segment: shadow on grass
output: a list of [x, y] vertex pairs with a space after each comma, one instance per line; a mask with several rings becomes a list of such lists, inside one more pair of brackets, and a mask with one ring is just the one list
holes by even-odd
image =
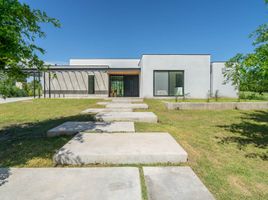
[[260, 150], [266, 150], [266, 152], [257, 152], [246, 154], [245, 156], [249, 158], [253, 158], [258, 157], [262, 159], [263, 160], [268, 160], [268, 149], [267, 151], [268, 143], [268, 111], [254, 111], [256, 112], [247, 113], [243, 113], [243, 115], [240, 123], [234, 123], [230, 125], [218, 126], [219, 127], [223, 128], [228, 131], [232, 132], [235, 135], [220, 138], [220, 143], [224, 144], [233, 143], [237, 143], [238, 148], [241, 149], [248, 145], [252, 145]]
[[72, 136], [47, 137], [46, 134], [48, 130], [57, 126], [67, 121], [94, 121], [94, 115], [77, 115], [65, 117], [46, 120], [33, 123], [27, 123], [3, 127], [0, 131], [0, 167], [25, 166], [29, 165], [29, 163], [32, 159], [36, 160], [34, 165], [38, 166], [42, 166], [51, 165], [51, 163], [43, 163], [42, 159], [47, 159], [51, 160], [54, 153], [70, 140]]

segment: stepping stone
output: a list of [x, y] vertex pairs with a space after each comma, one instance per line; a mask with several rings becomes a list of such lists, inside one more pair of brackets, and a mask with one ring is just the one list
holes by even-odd
[[140, 109], [148, 109], [148, 105], [143, 103], [133, 103], [135, 104], [127, 103], [108, 103], [107, 105], [106, 103], [106, 108], [125, 108]]
[[213, 200], [214, 198], [205, 186], [199, 179], [190, 167], [143, 167], [146, 185], [148, 192], [148, 196], [149, 200], [162, 200], [166, 199], [173, 200]]
[[53, 159], [56, 164], [68, 165], [95, 164], [143, 164], [166, 163], [178, 163], [187, 161], [187, 154], [179, 144], [167, 133], [137, 133], [133, 134], [129, 133], [97, 134], [93, 134], [79, 133], [65, 145], [54, 155]]
[[86, 199], [95, 200], [142, 200], [139, 173], [138, 168], [130, 167], [114, 167], [110, 168], [18, 168], [0, 169], [0, 200], [14, 200], [18, 199], [37, 200], [55, 200], [53, 199], [62, 200]]
[[112, 102], [128, 103], [137, 102], [143, 102], [143, 99], [137, 98], [130, 99], [126, 98], [115, 98], [111, 100], [113, 101]]
[[134, 110], [130, 108], [89, 108], [91, 109], [87, 109], [81, 112], [81, 113], [85, 114], [86, 113], [95, 113], [110, 112], [131, 112]]
[[106, 113], [98, 113], [95, 117], [97, 120], [102, 121], [110, 122], [115, 121], [125, 121], [140, 122], [157, 123], [158, 119], [158, 117], [152, 112], [108, 112]]
[[112, 103], [109, 101], [110, 102], [106, 101], [108, 102], [98, 102], [95, 104], [100, 105], [106, 105]]
[[55, 136], [64, 135], [73, 135], [77, 133], [82, 131], [89, 132], [104, 132], [108, 133], [117, 132], [135, 132], [134, 123], [132, 122], [85, 122], [81, 122], [69, 121], [71, 122], [66, 122], [52, 129], [51, 129], [47, 132], [47, 136], [51, 137]]

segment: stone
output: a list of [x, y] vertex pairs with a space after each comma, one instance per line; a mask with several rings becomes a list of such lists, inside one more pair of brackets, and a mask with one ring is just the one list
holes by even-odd
[[98, 102], [95, 104], [100, 105], [106, 105], [112, 103], [109, 101], [105, 102]]
[[138, 168], [130, 167], [113, 167], [111, 168], [16, 168], [0, 169], [0, 200], [7, 200], [25, 199], [30, 200], [62, 200], [60, 199], [69, 200], [79, 199], [83, 200], [85, 199], [96, 200], [142, 200], [139, 173]]
[[127, 103], [138, 102], [143, 102], [143, 99], [139, 98], [113, 98], [112, 101], [113, 102]]
[[119, 103], [110, 103], [106, 104], [106, 108], [125, 108], [140, 109], [148, 109], [148, 105], [143, 103], [121, 103], [117, 102]]
[[214, 198], [212, 195], [192, 170], [190, 167], [143, 167], [143, 169], [148, 195], [149, 200], [161, 200], [165, 199], [172, 200], [213, 200]]
[[54, 155], [53, 159], [56, 164], [68, 165], [97, 164], [143, 164], [166, 163], [178, 163], [187, 161], [187, 154], [179, 144], [167, 133], [137, 133], [133, 134], [129, 133], [117, 133], [109, 134], [105, 133], [101, 134], [93, 134], [79, 133], [65, 145]]
[[102, 121], [110, 122], [115, 121], [127, 121], [140, 122], [157, 123], [158, 119], [158, 117], [152, 112], [108, 112], [106, 113], [98, 113], [95, 117], [97, 120]]
[[66, 122], [52, 129], [51, 129], [47, 132], [47, 136], [51, 137], [55, 136], [64, 135], [73, 135], [77, 133], [82, 131], [89, 132], [104, 132], [108, 133], [117, 132], [135, 132], [134, 123], [132, 122], [91, 122], [93, 121], [85, 122], [81, 122], [69, 121], [71, 122]]
[[130, 108], [89, 108], [91, 109], [87, 109], [81, 112], [82, 114], [91, 113], [96, 113], [111, 112], [131, 112], [134, 110]]

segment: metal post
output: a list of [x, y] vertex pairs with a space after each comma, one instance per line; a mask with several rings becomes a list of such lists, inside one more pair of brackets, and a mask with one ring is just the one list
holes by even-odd
[[35, 91], [36, 87], [35, 83], [36, 81], [35, 76], [35, 72], [33, 72], [34, 79], [33, 82], [33, 94], [35, 99], [36, 94]]
[[41, 83], [41, 79], [40, 78], [41, 74], [42, 73], [38, 72], [38, 85], [39, 83], [38, 88], [38, 98], [42, 97], [41, 96], [41, 92], [40, 90], [41, 88], [40, 87]]
[[43, 72], [44, 74], [43, 75], [43, 79], [44, 85], [43, 86], [44, 98], [46, 98], [46, 74], [47, 73]]
[[51, 98], [51, 73], [49, 71], [49, 98]]

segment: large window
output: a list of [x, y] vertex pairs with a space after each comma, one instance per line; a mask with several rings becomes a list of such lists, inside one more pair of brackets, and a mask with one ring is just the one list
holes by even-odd
[[177, 95], [180, 96], [184, 95], [184, 71], [154, 71], [154, 96], [173, 96]]

